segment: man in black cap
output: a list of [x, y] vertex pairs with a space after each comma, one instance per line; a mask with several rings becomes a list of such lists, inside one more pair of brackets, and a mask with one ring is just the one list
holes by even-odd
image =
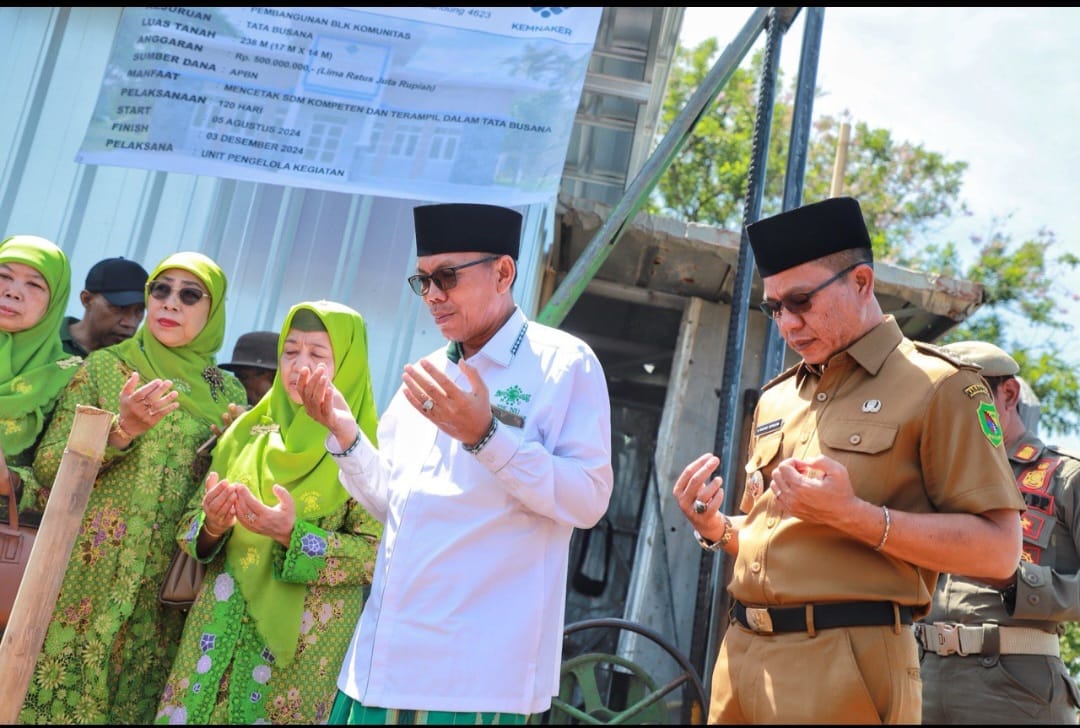
[[279, 333], [275, 331], [254, 331], [240, 335], [234, 347], [232, 361], [220, 364], [220, 368], [232, 371], [246, 389], [248, 405], [255, 405], [271, 387], [278, 367], [278, 345]]
[[422, 299], [449, 345], [404, 368], [403, 383], [379, 421], [378, 449], [365, 439], [344, 402], [323, 374], [302, 382], [307, 410], [330, 430], [329, 449], [338, 459], [343, 486], [370, 512], [385, 523], [369, 597], [342, 668], [330, 723], [523, 723], [530, 714], [546, 712], [559, 688], [570, 536], [574, 528], [591, 529], [606, 512], [612, 489], [610, 405], [604, 373], [589, 345], [565, 332], [529, 320], [512, 297], [521, 228], [520, 213], [492, 205], [446, 204], [415, 207], [417, 267], [408, 284]]
[[149, 274], [139, 263], [121, 257], [102, 259], [90, 269], [79, 297], [85, 311], [81, 320], [70, 316], [66, 317], [61, 325], [61, 339], [66, 353], [84, 357], [91, 351], [120, 342], [134, 335], [145, 314], [145, 287]]
[[979, 366], [1000, 416], [1005, 446], [1017, 486], [1028, 506], [1023, 516], [1023, 553], [1014, 574], [1003, 580], [981, 580], [944, 572], [939, 579], [930, 613], [916, 627], [916, 636], [924, 652], [921, 662], [923, 685], [923, 722], [935, 724], [1076, 724], [1080, 693], [1060, 655], [1059, 635], [1065, 622], [1080, 621], [1080, 457], [1056, 447], [1046, 445], [1025, 425], [1020, 410], [1022, 395], [1018, 363], [1000, 347], [983, 341], [960, 341], [942, 348]]
[[989, 580], [1009, 578], [1020, 556], [1020, 513], [1024, 508], [1003, 451], [1001, 426], [991, 394], [975, 367], [934, 347], [907, 339], [892, 316], [884, 314], [875, 296], [871, 241], [856, 199], [835, 197], [750, 224], [746, 230], [763, 282], [763, 310], [801, 361], [764, 386], [754, 414], [739, 517], [724, 513], [718, 457], [706, 452], [685, 468], [672, 490], [703, 548], [734, 556], [730, 592], [734, 620], [727, 628], [713, 669], [709, 723], [920, 723], [921, 714], [919, 658], [911, 622], [927, 614], [939, 572], [957, 572]]

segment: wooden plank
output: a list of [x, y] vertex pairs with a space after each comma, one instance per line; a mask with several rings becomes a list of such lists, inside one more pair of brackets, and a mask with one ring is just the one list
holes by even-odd
[[46, 632], [52, 616], [66, 569], [92, 489], [100, 468], [114, 414], [105, 410], [78, 405], [72, 428], [13, 608], [9, 623], [0, 642], [0, 675], [4, 676], [4, 688], [0, 693], [0, 724], [16, 724]]

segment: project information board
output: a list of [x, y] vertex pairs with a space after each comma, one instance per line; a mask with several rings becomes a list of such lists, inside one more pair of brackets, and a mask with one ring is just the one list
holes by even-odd
[[336, 191], [439, 201], [468, 201], [515, 205], [552, 200], [557, 193], [574, 119], [603, 8], [536, 8], [416, 7], [394, 8], [148, 7], [124, 8], [94, 113], [75, 161], [86, 164], [131, 167]]

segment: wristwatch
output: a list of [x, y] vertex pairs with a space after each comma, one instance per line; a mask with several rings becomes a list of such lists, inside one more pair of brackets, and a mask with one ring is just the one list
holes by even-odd
[[695, 529], [693, 533], [695, 539], [702, 548], [708, 551], [714, 552], [722, 550], [731, 540], [734, 534], [733, 523], [727, 515], [719, 514], [724, 521], [725, 529], [719, 540], [713, 542], [705, 538]]

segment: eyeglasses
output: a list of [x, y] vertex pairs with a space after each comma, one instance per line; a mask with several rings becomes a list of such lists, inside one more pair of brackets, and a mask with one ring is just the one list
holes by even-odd
[[813, 296], [865, 262], [857, 262], [843, 269], [816, 287], [808, 291], [789, 294], [785, 296], [780, 300], [766, 299], [759, 304], [761, 311], [771, 318], [776, 319], [780, 317], [782, 308], [794, 314], [803, 314], [811, 309]]
[[178, 289], [174, 289], [170, 284], [160, 280], [148, 283], [147, 288], [149, 295], [156, 299], [166, 301], [175, 290], [180, 300], [185, 306], [193, 306], [205, 297], [209, 298], [210, 294], [195, 287], [182, 287]]
[[419, 274], [408, 277], [408, 282], [413, 291], [418, 295], [427, 295], [432, 281], [441, 291], [446, 292], [454, 288], [458, 284], [457, 271], [473, 266], [499, 259], [501, 255], [491, 255], [486, 257], [456, 266], [437, 269], [430, 274]]

